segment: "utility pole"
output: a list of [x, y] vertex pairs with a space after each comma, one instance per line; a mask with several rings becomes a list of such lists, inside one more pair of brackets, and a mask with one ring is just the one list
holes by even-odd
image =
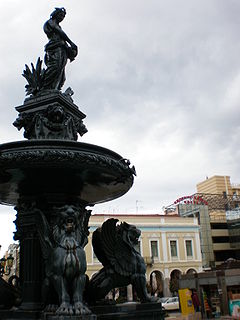
[[136, 200], [136, 215], [138, 212], [139, 207], [138, 204], [143, 201], [137, 200]]
[[136, 213], [138, 213], [138, 204], [139, 200], [136, 200]]

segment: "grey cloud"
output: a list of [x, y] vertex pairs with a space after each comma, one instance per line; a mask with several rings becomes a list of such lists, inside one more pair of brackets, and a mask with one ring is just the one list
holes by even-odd
[[[66, 71], [67, 76], [66, 87], [71, 86], [75, 92], [74, 100], [87, 115], [85, 123], [90, 131], [81, 141], [101, 144], [129, 158], [136, 166], [138, 174], [135, 184], [128, 194], [115, 202], [118, 209], [135, 208], [135, 200], [141, 200], [145, 209], [160, 208], [183, 194], [195, 192], [195, 185], [207, 175], [216, 174], [230, 174], [234, 181], [240, 181], [238, 142], [239, 138], [239, 97], [237, 92], [240, 70], [239, 11], [240, 5], [239, 1], [227, 0], [200, 1], [190, 0], [178, 1], [132, 0], [112, 1], [108, 0], [87, 2], [70, 0], [61, 2], [67, 8], [67, 16], [62, 26], [79, 46], [79, 54], [76, 60], [67, 66]], [[43, 50], [46, 39], [41, 28], [54, 6], [60, 5], [55, 1], [34, 1], [24, 0], [12, 6], [10, 1], [4, 4], [1, 24], [6, 32], [1, 35], [1, 105], [1, 131], [2, 141], [14, 139], [18, 136], [22, 140], [22, 134], [15, 132], [11, 124], [16, 114], [13, 107], [22, 103], [24, 96], [24, 80], [21, 75], [25, 63], [36, 62], [38, 56], [43, 57]], [[107, 203], [105, 208], [114, 207], [114, 203]], [[97, 210], [103, 210], [102, 204]]]

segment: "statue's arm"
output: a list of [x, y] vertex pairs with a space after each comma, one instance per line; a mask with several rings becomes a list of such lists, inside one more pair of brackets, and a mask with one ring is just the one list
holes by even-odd
[[77, 48], [77, 47], [71, 40], [67, 35], [61, 28], [54, 20], [50, 19], [48, 22], [50, 26], [53, 30], [55, 32], [59, 34], [62, 39], [68, 43], [69, 43], [69, 45], [73, 48]]

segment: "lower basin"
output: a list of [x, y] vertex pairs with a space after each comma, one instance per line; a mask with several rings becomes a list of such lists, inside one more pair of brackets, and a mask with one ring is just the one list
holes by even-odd
[[69, 198], [74, 197], [90, 205], [105, 202], [119, 197], [125, 194], [131, 187], [133, 183], [134, 168], [129, 166], [129, 161], [125, 159], [118, 154], [108, 149], [95, 145], [71, 141], [61, 140], [26, 140], [22, 141], [12, 142], [0, 145], [0, 203], [8, 205], [16, 205], [20, 197], [39, 197], [42, 195], [63, 197], [65, 202]]

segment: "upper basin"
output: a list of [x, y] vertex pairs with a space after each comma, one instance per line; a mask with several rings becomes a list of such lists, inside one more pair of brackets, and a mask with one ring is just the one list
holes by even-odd
[[119, 197], [125, 194], [131, 187], [133, 183], [133, 177], [135, 170], [128, 165], [131, 163], [118, 154], [108, 149], [96, 145], [72, 141], [60, 140], [25, 140], [23, 141], [11, 142], [0, 145], [0, 203], [10, 205], [16, 205], [20, 197], [27, 197], [38, 198], [42, 196], [53, 197], [67, 201], [74, 197], [84, 202], [89, 205], [105, 202]]

